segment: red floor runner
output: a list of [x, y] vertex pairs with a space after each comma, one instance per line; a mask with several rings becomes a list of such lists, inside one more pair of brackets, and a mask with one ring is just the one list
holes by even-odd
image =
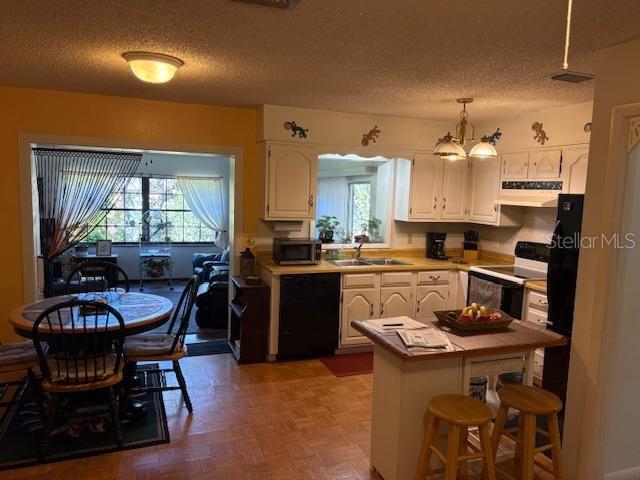
[[341, 377], [354, 375], [369, 374], [373, 372], [373, 352], [367, 352], [363, 353], [359, 353], [338, 355], [318, 359], [337, 377]]

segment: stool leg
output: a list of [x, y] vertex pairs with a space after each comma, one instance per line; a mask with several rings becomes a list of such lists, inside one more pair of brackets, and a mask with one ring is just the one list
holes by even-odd
[[483, 470], [484, 480], [495, 480], [496, 478], [494, 461], [494, 457], [491, 438], [488, 431], [488, 424], [479, 426], [479, 429], [481, 448], [485, 455]]
[[436, 439], [439, 426], [439, 419], [430, 413], [428, 421], [423, 444], [419, 459], [418, 468], [416, 475], [416, 480], [425, 480], [427, 474], [430, 468], [431, 452], [430, 446], [434, 444]]
[[459, 450], [461, 432], [461, 428], [453, 424], [448, 434], [447, 451], [446, 459], [447, 458], [445, 474], [444, 480], [456, 480], [457, 476], [457, 469]]
[[564, 480], [563, 471], [563, 466], [560, 433], [559, 429], [558, 418], [556, 414], [547, 415], [548, 426], [551, 444], [552, 444], [552, 454], [554, 478], [556, 480]]
[[521, 461], [522, 471], [521, 480], [533, 480], [535, 454], [536, 420], [536, 416], [531, 414], [524, 414], [524, 425], [522, 429], [522, 454]]
[[525, 418], [523, 414], [519, 414], [517, 438], [515, 449], [513, 467], [513, 476], [518, 478], [521, 476], [523, 460], [524, 429]]
[[501, 404], [498, 411], [494, 426], [492, 433], [491, 451], [495, 462], [497, 452], [508, 413], [508, 407], [503, 404]]
[[[467, 455], [468, 451], [468, 427], [462, 427], [461, 430], [460, 435], [459, 456], [461, 457]], [[460, 474], [463, 478], [468, 478], [468, 460], [461, 460], [458, 466]]]

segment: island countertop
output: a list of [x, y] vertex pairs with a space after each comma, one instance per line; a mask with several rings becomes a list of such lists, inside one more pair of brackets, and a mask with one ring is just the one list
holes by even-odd
[[405, 362], [417, 362], [452, 357], [468, 357], [508, 353], [539, 348], [561, 346], [567, 344], [567, 339], [559, 334], [537, 327], [531, 327], [515, 319], [507, 329], [494, 331], [466, 333], [454, 331], [440, 324], [437, 320], [425, 321], [426, 325], [444, 332], [448, 337], [454, 347], [454, 351], [409, 352], [398, 335], [394, 331], [385, 334], [377, 332], [364, 321], [355, 321], [351, 323], [352, 327], [370, 339], [376, 346], [380, 346], [393, 354]]

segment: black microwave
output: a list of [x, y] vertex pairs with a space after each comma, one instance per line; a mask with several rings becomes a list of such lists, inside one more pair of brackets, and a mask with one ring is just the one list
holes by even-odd
[[304, 238], [299, 239], [293, 238], [274, 238], [273, 243], [273, 259], [277, 264], [284, 265], [295, 265], [316, 264], [320, 262], [322, 250], [322, 244], [319, 240]]

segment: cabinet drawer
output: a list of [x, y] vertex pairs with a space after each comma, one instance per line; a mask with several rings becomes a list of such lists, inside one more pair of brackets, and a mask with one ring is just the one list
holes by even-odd
[[390, 286], [411, 286], [415, 285], [416, 274], [412, 272], [390, 272], [381, 274], [381, 284], [383, 287]]
[[424, 271], [419, 273], [418, 271], [417, 278], [418, 285], [449, 284], [449, 271]]
[[343, 276], [343, 288], [347, 289], [350, 288], [365, 288], [380, 287], [380, 278], [379, 274], [371, 273], [364, 273], [362, 274], [349, 274]]
[[547, 324], [547, 313], [541, 310], [535, 309], [537, 308], [528, 307], [526, 314], [526, 321], [531, 322], [531, 326], [538, 326], [542, 328], [546, 328]]
[[531, 291], [528, 294], [528, 305], [547, 312], [548, 308], [548, 303], [547, 296], [543, 294]]

